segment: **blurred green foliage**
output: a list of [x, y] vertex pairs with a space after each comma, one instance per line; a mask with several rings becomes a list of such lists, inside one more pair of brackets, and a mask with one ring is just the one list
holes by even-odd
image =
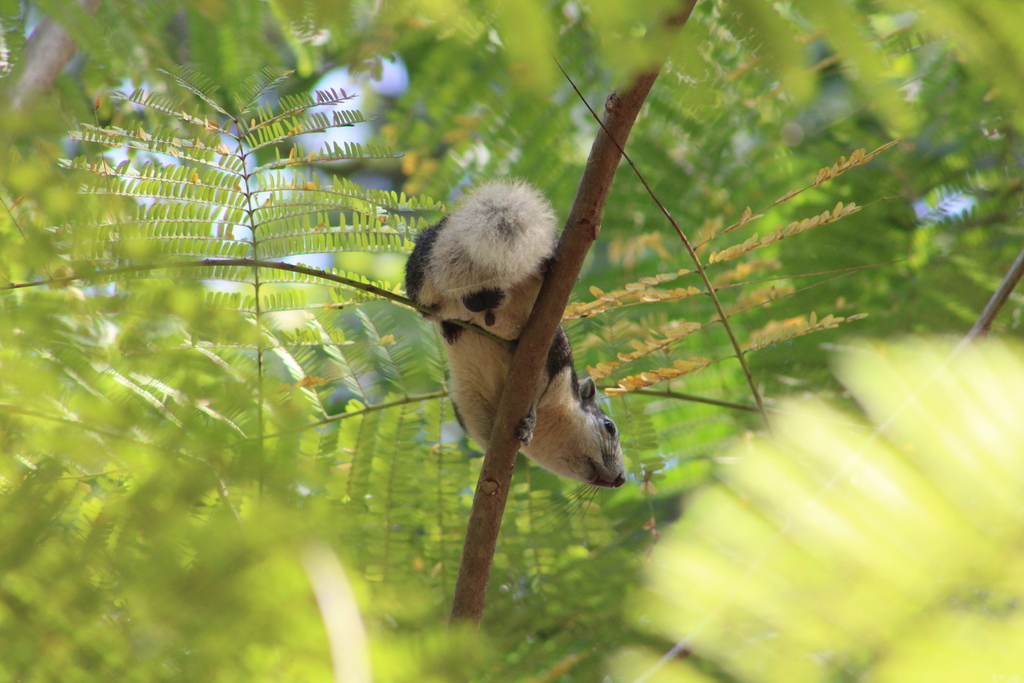
[[754, 439], [735, 448], [732, 465], [719, 470], [720, 483], [695, 495], [685, 517], [656, 550], [650, 566], [650, 592], [634, 611], [645, 628], [677, 641], [669, 651], [633, 649], [620, 653], [618, 679], [653, 681], [800, 681], [835, 680], [924, 681], [1013, 680], [1024, 670], [1024, 615], [1021, 611], [1024, 531], [1020, 505], [1024, 488], [1024, 421], [1024, 356], [1019, 347], [990, 343], [953, 354], [949, 345], [917, 343], [866, 348], [842, 356], [838, 373], [867, 414], [864, 422], [818, 404], [804, 403], [776, 422], [774, 439]]
[[[0, 2], [0, 102], [6, 103], [24, 71], [26, 36], [44, 14], [62, 22], [81, 49], [50, 89], [26, 110], [0, 109], [0, 287], [177, 254], [208, 256], [248, 239], [200, 226], [149, 241], [153, 250], [118, 252], [135, 200], [78, 191], [98, 178], [57, 160], [106, 151], [67, 134], [89, 125], [195, 139], [177, 112], [149, 112], [110, 94], [142, 86], [160, 96], [186, 96], [167, 72], [184, 63], [210, 79], [212, 101], [231, 112], [249, 77], [264, 69], [297, 71], [276, 93], [301, 98], [332, 68], [346, 65], [373, 143], [405, 154], [364, 158], [315, 170], [354, 182], [347, 212], [327, 211], [325, 224], [352, 226], [366, 187], [456, 201], [460, 187], [494, 175], [525, 176], [567, 212], [597, 126], [553, 63], [552, 53], [596, 109], [615, 87], [668, 53], [668, 61], [629, 140], [628, 150], [663, 203], [697, 242], [738, 221], [746, 207], [766, 215], [700, 250], [702, 256], [853, 201], [862, 211], [710, 270], [727, 308], [766, 303], [731, 318], [740, 338], [800, 316], [870, 314], [845, 328], [787, 340], [750, 355], [754, 376], [770, 408], [789, 412], [783, 398], [814, 396], [832, 406], [780, 424], [780, 442], [727, 452], [727, 445], [761, 424], [752, 413], [662, 395], [627, 394], [610, 400], [630, 467], [631, 483], [616, 491], [581, 490], [521, 461], [517, 465], [482, 631], [447, 632], [445, 624], [480, 454], [458, 429], [443, 390], [444, 354], [433, 332], [415, 314], [337, 287], [246, 270], [79, 280], [0, 293], [0, 681], [331, 680], [337, 669], [303, 554], [325, 542], [341, 560], [363, 616], [376, 680], [600, 680], [610, 668], [621, 681], [642, 675], [679, 638], [690, 635], [691, 663], [663, 667], [655, 676], [724, 680], [851, 680], [868, 671], [884, 680], [964, 680], [981, 656], [1018, 656], [998, 648], [1020, 631], [1012, 579], [1019, 575], [1019, 523], [1002, 507], [1020, 499], [1019, 477], [938, 470], [946, 444], [970, 443], [971, 428], [1008, 410], [1017, 360], [961, 357], [931, 385], [925, 412], [909, 411], [851, 462], [866, 469], [857, 487], [835, 474], [837, 453], [809, 447], [812, 440], [854, 450], [862, 447], [829, 409], [851, 407], [850, 388], [885, 423], [902, 394], [884, 381], [921, 371], [937, 351], [898, 351], [831, 376], [826, 360], [843, 335], [963, 334], [1021, 247], [1021, 12], [1012, 0], [891, 2], [701, 2], [676, 42], [650, 31], [675, 3], [396, 1], [102, 1], [94, 18], [70, 1]], [[697, 355], [717, 361], [699, 373], [650, 387], [750, 405], [751, 395], [706, 295], [618, 308], [567, 324], [581, 370], [635, 351], [633, 344], [685, 320], [704, 327], [608, 377], [608, 383]], [[690, 266], [678, 241], [630, 169], [622, 166], [574, 302]], [[394, 287], [407, 241], [381, 249], [327, 244], [316, 220], [283, 241], [289, 252]], [[900, 144], [862, 167], [773, 206], [855, 149], [872, 150], [898, 137]], [[401, 94], [373, 90], [392, 54], [403, 62], [410, 84]], [[802, 500], [841, 507], [798, 528], [778, 521]], [[441, 215], [424, 203], [418, 216], [385, 203], [381, 216], [415, 228]], [[1014, 296], [993, 328], [1001, 336], [1020, 335], [1022, 300]], [[651, 556], [657, 601], [675, 606], [670, 619], [640, 596]], [[977, 459], [1003, 454], [1010, 432], [992, 432]], [[700, 539], [659, 541], [679, 517]], [[192, 97], [181, 108], [222, 123], [215, 109]], [[716, 476], [728, 482], [691, 503], [691, 491]], [[984, 506], [956, 498], [974, 490], [988, 492]], [[671, 572], [687, 573], [687, 585], [664, 586]], [[938, 643], [954, 662], [930, 657]], [[686, 275], [667, 287], [698, 284]]]

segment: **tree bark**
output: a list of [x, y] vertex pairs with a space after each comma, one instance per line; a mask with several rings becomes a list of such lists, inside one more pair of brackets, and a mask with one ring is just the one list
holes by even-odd
[[[556, 250], [556, 255], [514, 354], [477, 485], [450, 616], [451, 621], [470, 620], [479, 625], [485, 603], [490, 571], [519, 443], [515, 434], [518, 423], [527, 413], [538, 392], [541, 373], [549, 349], [586, 255], [599, 234], [603, 211], [621, 155], [634, 122], [660, 70], [660, 65], [639, 75], [628, 90], [610, 95], [605, 102], [604, 126], [595, 139], [578, 190]], [[680, 12], [668, 18], [661, 30], [679, 30], [690, 16], [696, 0], [686, 0]]]

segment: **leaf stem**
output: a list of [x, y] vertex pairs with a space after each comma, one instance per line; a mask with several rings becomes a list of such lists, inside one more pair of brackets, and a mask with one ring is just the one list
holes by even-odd
[[10, 207], [1, 195], [0, 198], [0, 203], [8, 214], [13, 224], [23, 239], [27, 239], [27, 238], [16, 217], [13, 212], [13, 210], [18, 204], [19, 200], [15, 198]]
[[265, 439], [299, 433], [307, 429], [325, 425], [347, 419], [390, 408], [441, 398], [447, 397], [449, 392], [443, 390], [424, 394], [411, 395], [393, 401], [368, 405], [358, 410], [331, 415], [317, 421], [308, 423], [299, 427], [283, 430], [270, 434], [266, 434], [261, 438]]
[[[71, 282], [77, 280], [85, 280], [123, 273], [131, 273], [178, 268], [229, 266], [255, 267], [299, 273], [336, 283], [390, 300], [428, 315], [432, 315], [433, 311], [420, 305], [406, 297], [376, 286], [334, 274], [329, 271], [293, 264], [246, 258], [237, 259], [204, 259], [193, 261], [175, 261], [159, 264], [144, 264], [107, 269], [22, 283], [13, 283], [0, 286], [0, 291], [11, 290]], [[502, 338], [470, 322], [457, 320], [446, 321], [481, 335], [510, 349], [514, 347], [515, 341]]]
[[[638, 389], [629, 393], [656, 397], [671, 398], [675, 399], [701, 403], [750, 412], [759, 412], [759, 407], [742, 403], [723, 400], [667, 390], [662, 391], [645, 389]], [[603, 390], [607, 387], [599, 387]]]

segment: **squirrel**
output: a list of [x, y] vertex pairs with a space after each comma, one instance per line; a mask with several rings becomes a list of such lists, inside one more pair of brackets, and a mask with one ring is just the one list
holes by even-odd
[[[406, 293], [436, 325], [444, 339], [450, 367], [449, 388], [457, 419], [469, 436], [486, 450], [512, 357], [511, 348], [449, 321], [471, 322], [514, 344], [530, 316], [546, 272], [555, 254], [556, 215], [551, 204], [540, 192], [523, 181], [496, 181], [484, 184], [436, 224], [421, 232], [406, 265]], [[617, 427], [596, 402], [596, 385], [591, 377], [579, 382], [575, 372], [571, 347], [563, 327], [559, 326], [547, 357], [541, 393], [517, 430], [524, 454], [548, 471], [601, 487], [619, 487], [625, 482], [625, 469]]]

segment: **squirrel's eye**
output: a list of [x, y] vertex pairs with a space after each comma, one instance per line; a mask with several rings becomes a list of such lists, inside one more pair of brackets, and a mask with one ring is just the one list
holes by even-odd
[[606, 418], [604, 421], [604, 427], [610, 436], [614, 437], [616, 434], [616, 429], [615, 425], [611, 420]]

